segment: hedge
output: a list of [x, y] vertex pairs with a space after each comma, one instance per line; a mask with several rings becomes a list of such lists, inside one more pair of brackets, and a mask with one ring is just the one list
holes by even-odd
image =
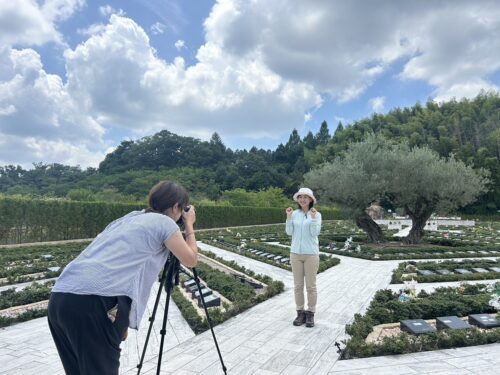
[[440, 316], [456, 315], [460, 317], [478, 313], [492, 313], [496, 310], [489, 304], [490, 294], [485, 291], [485, 285], [466, 285], [463, 294], [458, 293], [458, 288], [438, 288], [431, 295], [421, 290], [417, 299], [406, 302], [400, 302], [397, 295], [389, 290], [379, 290], [375, 295], [365, 315], [355, 314], [354, 321], [346, 326], [346, 333], [351, 337], [347, 342], [343, 341], [346, 345], [341, 354], [342, 359], [358, 358], [381, 355], [387, 355], [407, 353], [500, 342], [500, 329], [494, 329], [484, 332], [475, 328], [464, 331], [443, 331], [417, 336], [413, 336], [403, 332], [396, 336], [384, 338], [381, 344], [367, 343], [365, 340], [375, 325], [398, 322], [405, 319], [433, 319]]
[[[131, 211], [143, 209], [144, 205], [136, 204], [126, 204], [99, 202], [79, 202], [55, 199], [41, 199], [23, 198], [0, 196], [0, 244], [51, 241], [94, 237], [99, 233], [112, 221]], [[197, 229], [220, 227], [281, 223], [285, 220], [284, 208], [241, 207], [221, 206], [197, 206], [197, 221], [196, 225]], [[322, 209], [322, 215], [325, 220], [342, 219], [342, 213], [336, 209]]]

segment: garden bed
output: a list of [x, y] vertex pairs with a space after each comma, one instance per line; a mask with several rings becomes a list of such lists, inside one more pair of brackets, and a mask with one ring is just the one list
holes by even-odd
[[483, 259], [465, 259], [461, 261], [451, 261], [447, 260], [436, 262], [401, 262], [393, 272], [391, 283], [398, 284], [408, 280], [413, 279], [421, 283], [460, 281], [479, 280], [491, 280], [500, 279], [500, 259], [495, 260]]
[[366, 340], [377, 325], [392, 324], [409, 319], [422, 319], [427, 320], [445, 316], [453, 316], [464, 317], [468, 315], [484, 313], [489, 314], [497, 312], [490, 304], [491, 292], [486, 285], [476, 285], [467, 285], [462, 288], [438, 288], [432, 295], [423, 291], [418, 294], [417, 298], [404, 302], [398, 300], [398, 295], [389, 290], [381, 290], [377, 292], [365, 315], [356, 314], [353, 323], [346, 326], [346, 332], [350, 337], [345, 343], [345, 347], [342, 351], [341, 358], [346, 359], [384, 355], [399, 354], [476, 345], [500, 342], [500, 328], [484, 330], [475, 327], [465, 330], [448, 330], [414, 336], [404, 332], [397, 332], [392, 325], [392, 332], [379, 340]]

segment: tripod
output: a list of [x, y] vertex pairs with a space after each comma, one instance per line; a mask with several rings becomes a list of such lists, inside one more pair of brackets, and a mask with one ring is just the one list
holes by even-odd
[[163, 352], [163, 348], [166, 331], [166, 326], [171, 293], [174, 285], [178, 285], [179, 281], [179, 272], [181, 271], [195, 280], [205, 312], [208, 324], [210, 328], [223, 370], [225, 375], [227, 370], [224, 364], [216, 338], [213, 329], [212, 323], [204, 299], [196, 269], [192, 267], [193, 275], [190, 275], [189, 273], [182, 269], [178, 259], [170, 253], [167, 259], [160, 278], [160, 284], [152, 313], [149, 319], [150, 322], [144, 346], [139, 364], [137, 366], [138, 370], [137, 375], [140, 375], [141, 368], [142, 368], [147, 347], [152, 329], [163, 287], [165, 288], [167, 294], [162, 325], [160, 332], [161, 338], [158, 358], [157, 371], [157, 375], [160, 375], [161, 361]]

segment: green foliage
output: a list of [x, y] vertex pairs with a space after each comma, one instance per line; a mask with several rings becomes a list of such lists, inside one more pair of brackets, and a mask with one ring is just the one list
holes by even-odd
[[217, 200], [224, 191], [230, 191], [238, 188], [254, 192], [272, 187], [283, 189], [288, 198], [303, 181], [303, 175], [325, 161], [331, 162], [345, 153], [350, 144], [362, 141], [368, 133], [381, 134], [394, 143], [407, 143], [410, 148], [426, 146], [445, 158], [455, 155], [456, 159], [476, 168], [485, 168], [492, 174], [488, 192], [480, 197], [477, 202], [464, 208], [462, 212], [493, 214], [500, 208], [500, 97], [497, 93], [482, 93], [472, 100], [466, 99], [437, 104], [431, 100], [424, 105], [418, 103], [410, 108], [397, 108], [384, 115], [379, 114], [348, 124], [339, 123], [331, 137], [327, 122], [323, 122], [317, 134], [309, 132], [302, 140], [297, 130], [293, 130], [287, 142], [278, 146], [274, 151], [254, 148], [247, 150], [233, 150], [226, 148], [218, 134], [214, 133], [208, 142], [189, 137], [183, 137], [164, 131], [136, 141], [124, 141], [104, 159], [98, 170], [91, 168], [83, 171], [78, 167], [72, 167], [59, 164], [35, 164], [33, 169], [28, 170], [12, 165], [0, 167], [0, 193], [36, 196], [65, 197], [72, 189], [89, 189], [95, 194], [111, 188], [133, 200], [143, 200], [150, 187], [160, 179], [171, 179], [184, 185], [195, 199]]
[[278, 188], [270, 188], [254, 192], [248, 192], [243, 189], [240, 188], [222, 192], [221, 202], [228, 202], [234, 206], [270, 207], [286, 207], [291, 204], [291, 201], [285, 197], [282, 189]]
[[[99, 202], [82, 202], [54, 199], [35, 199], [0, 196], [0, 243], [15, 243], [90, 238], [94, 237], [99, 233], [112, 221], [131, 211], [143, 209], [146, 205], [135, 203], [123, 204]], [[197, 206], [197, 222], [195, 226], [199, 229], [204, 228], [264, 224], [283, 222], [284, 208], [244, 207], [220, 206]], [[338, 210], [323, 210], [323, 218], [328, 219], [338, 218], [340, 214]]]
[[364, 340], [372, 331], [374, 326], [381, 324], [398, 322], [405, 319], [433, 319], [439, 316], [447, 316], [451, 315], [464, 316], [475, 313], [490, 313], [495, 311], [488, 303], [490, 296], [485, 290], [485, 285], [475, 285], [471, 288], [467, 288], [461, 295], [456, 288], [439, 288], [432, 294], [420, 293], [417, 299], [406, 302], [397, 301], [397, 296], [388, 290], [379, 290], [376, 294], [365, 315], [356, 314], [352, 323], [346, 326], [346, 331], [351, 337], [347, 342], [342, 355], [343, 358], [358, 358], [381, 355], [399, 354], [466, 346], [486, 344], [500, 341], [500, 329], [494, 329], [484, 332], [476, 328], [458, 331], [439, 331], [435, 333], [413, 336], [403, 332], [395, 336], [385, 337], [381, 343], [368, 343]]
[[0, 316], [0, 328], [8, 326], [18, 322], [22, 322], [42, 317], [47, 315], [47, 309], [32, 309], [34, 310], [29, 310], [22, 313], [14, 317]]
[[43, 284], [36, 283], [34, 282], [29, 286], [25, 288], [20, 291], [16, 291], [15, 288], [8, 289], [0, 292], [0, 310], [8, 308], [13, 306], [17, 306], [24, 305], [49, 299], [51, 291], [52, 286], [54, 282], [47, 282]]
[[408, 144], [393, 144], [381, 136], [369, 134], [363, 142], [351, 144], [343, 157], [337, 157], [332, 163], [327, 163], [305, 175], [306, 181], [316, 190], [323, 201], [339, 203], [355, 217], [362, 216], [372, 201], [385, 201], [393, 207], [402, 209], [413, 219], [413, 226], [408, 239], [408, 243], [419, 243], [425, 223], [433, 212], [446, 213], [469, 204], [487, 190], [488, 172], [482, 169], [474, 170], [452, 155], [446, 159], [440, 157], [438, 153], [427, 147], [416, 147], [410, 148]]

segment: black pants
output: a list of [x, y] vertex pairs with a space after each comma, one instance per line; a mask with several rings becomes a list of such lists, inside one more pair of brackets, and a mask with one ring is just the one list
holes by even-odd
[[[94, 295], [80, 295], [68, 293], [52, 293], [48, 304], [48, 317], [49, 327], [65, 370], [66, 374], [71, 375], [118, 375], [120, 352], [120, 344], [128, 326], [131, 302], [130, 298], [122, 296], [116, 297], [106, 297]], [[118, 304], [116, 319], [112, 322], [107, 313]]]

